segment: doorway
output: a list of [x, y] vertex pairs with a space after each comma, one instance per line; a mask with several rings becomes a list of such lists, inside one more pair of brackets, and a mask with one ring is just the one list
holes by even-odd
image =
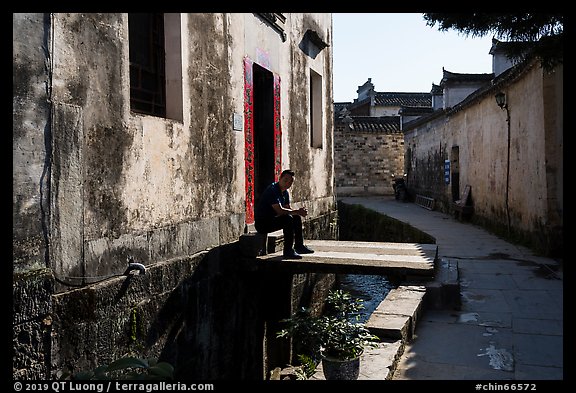
[[265, 188], [274, 181], [281, 171], [282, 140], [280, 105], [280, 77], [269, 70], [246, 57], [244, 61], [244, 109], [245, 151], [246, 225], [254, 223], [254, 207]]
[[257, 64], [253, 64], [253, 130], [254, 152], [254, 204], [257, 205], [259, 197], [268, 185], [275, 181], [274, 126], [274, 80], [273, 73]]
[[451, 150], [451, 181], [452, 201], [460, 200], [459, 181], [459, 146], [453, 146]]

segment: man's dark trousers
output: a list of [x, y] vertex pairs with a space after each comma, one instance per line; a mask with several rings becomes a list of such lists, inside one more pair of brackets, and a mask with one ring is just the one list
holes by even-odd
[[283, 215], [263, 220], [259, 220], [255, 222], [255, 229], [260, 233], [269, 233], [281, 229], [283, 230], [284, 238], [284, 249], [285, 251], [293, 249], [294, 241], [296, 246], [303, 246], [303, 240], [302, 221], [300, 215]]

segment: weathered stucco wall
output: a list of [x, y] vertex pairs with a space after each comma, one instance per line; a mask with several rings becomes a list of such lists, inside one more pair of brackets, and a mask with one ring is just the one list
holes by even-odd
[[374, 117], [387, 116], [398, 116], [401, 108], [400, 106], [395, 107], [389, 106], [384, 107], [378, 106], [370, 106], [370, 116]]
[[[288, 17], [293, 28], [290, 33], [295, 46], [281, 57], [281, 75], [287, 75], [286, 84], [287, 88], [283, 90], [286, 98], [282, 100], [290, 108], [283, 122], [283, 146], [285, 141], [289, 148], [283, 151], [283, 162], [296, 171], [298, 178], [292, 193], [294, 201], [312, 201], [312, 212], [327, 208], [326, 203], [331, 204], [332, 211], [336, 209], [333, 198], [334, 165], [333, 160], [333, 136], [332, 69], [332, 21], [331, 14], [315, 13], [311, 14], [289, 13]], [[321, 148], [311, 147], [310, 122], [311, 122], [309, 110], [310, 102], [309, 92], [310, 80], [310, 69], [322, 77], [322, 112], [323, 134]], [[308, 30], [316, 31], [322, 40], [329, 46], [317, 53], [313, 52], [307, 54], [299, 48], [303, 39], [302, 33]]]
[[[190, 15], [183, 29], [187, 51], [186, 66], [187, 96], [184, 101], [184, 111], [189, 114], [182, 123], [166, 119], [129, 113], [129, 96], [127, 14], [56, 15], [54, 19], [54, 38], [53, 99], [62, 108], [61, 123], [54, 124], [55, 139], [61, 131], [75, 128], [69, 139], [55, 140], [55, 156], [74, 142], [72, 165], [66, 176], [58, 176], [59, 163], [70, 162], [68, 155], [53, 164], [53, 178], [65, 197], [55, 203], [53, 213], [56, 217], [65, 216], [67, 221], [54, 221], [55, 228], [61, 232], [61, 253], [54, 255], [53, 262], [63, 264], [56, 272], [72, 276], [99, 275], [117, 273], [125, 267], [127, 253], [146, 264], [154, 260], [185, 254], [232, 241], [243, 229], [242, 200], [236, 196], [243, 186], [236, 169], [242, 156], [236, 153], [241, 139], [230, 130], [231, 96], [227, 75], [229, 54], [226, 48], [233, 45], [219, 14]], [[80, 253], [78, 245], [84, 245], [84, 266], [78, 266]], [[203, 35], [207, 32], [213, 37], [209, 44]], [[216, 70], [225, 70], [225, 74], [215, 78]], [[58, 249], [58, 239], [53, 237], [54, 250]], [[73, 198], [68, 191], [72, 186], [76, 194]], [[66, 231], [74, 221], [74, 229]]]
[[437, 199], [436, 206], [444, 202], [453, 200], [449, 197], [450, 188], [445, 186], [443, 178], [443, 171], [444, 160], [448, 158], [447, 146], [451, 145], [453, 137], [447, 132], [443, 123], [444, 118], [429, 121], [423, 126], [408, 132], [405, 131], [404, 138], [405, 143], [404, 147], [405, 151], [410, 153], [405, 155], [407, 174], [407, 184], [411, 195], [421, 194], [427, 196], [432, 196]]
[[[557, 87], [562, 84], [562, 67], [554, 71], [554, 77], [544, 75], [541, 67], [535, 62], [520, 73], [486, 92], [481, 96], [456, 111], [449, 111], [430, 121], [405, 130], [405, 145], [410, 154], [408, 185], [414, 192], [434, 197], [440, 210], [450, 211], [453, 198], [450, 184], [444, 184], [444, 159], [453, 160], [452, 148], [457, 146], [459, 150], [459, 196], [467, 184], [471, 185], [471, 191], [474, 207], [474, 219], [494, 228], [506, 228], [509, 212], [511, 227], [519, 238], [526, 237], [537, 248], [555, 248], [559, 245], [552, 246], [553, 242], [562, 242], [557, 228], [562, 226], [561, 213], [562, 203], [557, 191], [562, 188], [562, 181], [558, 175], [562, 170], [561, 162], [562, 152], [562, 89]], [[508, 155], [506, 111], [497, 107], [494, 95], [498, 90], [506, 93], [510, 117], [510, 155], [508, 201], [508, 212], [506, 207], [506, 198]], [[544, 83], [550, 85], [545, 90]]]
[[465, 99], [469, 95], [480, 87], [480, 84], [472, 84], [464, 83], [452, 82], [449, 87], [445, 87], [443, 90], [443, 98], [444, 108], [450, 108], [456, 105]]
[[[64, 365], [83, 370], [143, 345], [147, 355], [162, 355], [180, 365], [191, 352], [198, 354], [194, 361], [198, 378], [216, 378], [228, 366], [228, 377], [260, 377], [267, 358], [262, 356], [262, 325], [266, 318], [253, 300], [263, 296], [259, 274], [226, 267], [240, 261], [236, 243], [245, 228], [245, 143], [243, 130], [233, 130], [233, 114], [244, 113], [244, 57], [249, 57], [265, 66], [281, 79], [282, 167], [291, 167], [298, 173], [292, 196], [295, 203], [307, 203], [310, 213], [305, 225], [308, 234], [333, 233], [335, 202], [333, 197], [332, 106], [332, 23], [330, 14], [286, 14], [286, 40], [254, 14], [173, 14], [169, 17], [180, 22], [182, 66], [182, 120], [139, 115], [130, 111], [128, 14], [46, 14], [13, 14], [14, 110], [14, 236], [15, 304], [28, 304], [28, 298], [37, 296], [41, 304], [19, 308], [14, 323], [14, 348], [27, 348], [14, 363], [14, 375], [20, 378], [50, 378]], [[310, 147], [309, 114], [310, 68], [323, 77], [323, 148]], [[313, 56], [299, 48], [306, 29], [314, 29], [330, 46]], [[131, 277], [123, 276], [129, 256], [147, 266], [146, 275]], [[138, 342], [130, 341], [134, 314], [138, 319]], [[230, 367], [246, 355], [255, 360], [242, 368]], [[280, 300], [291, 305], [290, 293]], [[20, 342], [27, 336], [34, 345]], [[234, 332], [247, 332], [240, 340]]]
[[[59, 276], [75, 277], [93, 274], [113, 274], [123, 269], [128, 253], [144, 263], [163, 257], [174, 257], [232, 241], [244, 230], [244, 133], [232, 130], [232, 114], [243, 112], [243, 55], [253, 56], [282, 77], [282, 166], [296, 169], [298, 181], [293, 190], [293, 201], [309, 203], [312, 218], [335, 210], [333, 199], [332, 118], [331, 91], [331, 47], [311, 58], [298, 47], [304, 31], [315, 28], [331, 44], [331, 19], [329, 14], [289, 14], [286, 23], [290, 44], [283, 44], [278, 34], [252, 14], [182, 14], [184, 73], [184, 118], [183, 122], [131, 113], [129, 105], [127, 14], [54, 14], [51, 20], [37, 26], [39, 40], [50, 40], [50, 54], [35, 49], [34, 55], [43, 66], [34, 71], [47, 80], [40, 88], [41, 99], [51, 99], [52, 121], [49, 139], [34, 137], [35, 144], [48, 144], [53, 151], [52, 165], [44, 176], [49, 176], [54, 197], [50, 198], [51, 262]], [[308, 99], [302, 99], [304, 92], [308, 93], [310, 68], [323, 76], [323, 148], [310, 147]], [[43, 156], [36, 155], [34, 181], [29, 180], [27, 192], [17, 183], [15, 197], [20, 199], [19, 208], [36, 209], [30, 221], [19, 215], [19, 228], [34, 222], [40, 214], [35, 181], [42, 176], [49, 152]], [[33, 114], [43, 124], [27, 132], [28, 117], [15, 125], [26, 141], [15, 143], [15, 149], [23, 151], [30, 135], [48, 124], [48, 115]], [[205, 235], [200, 239], [190, 234], [199, 226]], [[36, 243], [42, 243], [42, 229], [36, 228]], [[26, 87], [16, 78], [17, 91]], [[15, 182], [23, 182], [26, 176], [15, 176]], [[24, 116], [25, 110], [15, 110], [17, 116]], [[39, 99], [26, 102], [33, 107]], [[16, 72], [31, 66], [23, 64]], [[29, 236], [21, 236], [29, 242], [34, 240]], [[178, 247], [169, 237], [178, 239]]]
[[45, 64], [50, 61], [50, 34], [45, 28], [45, 14], [13, 14], [13, 37], [21, 37], [26, 39], [13, 39], [13, 175], [12, 179], [13, 193], [13, 267], [16, 272], [42, 268], [46, 266], [47, 234], [50, 194], [49, 170], [51, 149], [51, 137], [50, 120], [51, 110], [49, 98], [51, 84], [49, 70]]

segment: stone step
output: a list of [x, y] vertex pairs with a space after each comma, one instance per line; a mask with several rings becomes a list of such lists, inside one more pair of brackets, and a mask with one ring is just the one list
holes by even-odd
[[435, 268], [435, 279], [427, 284], [427, 291], [425, 301], [426, 308], [433, 309], [449, 309], [460, 310], [461, 304], [459, 276], [458, 265], [458, 261], [454, 259], [442, 258], [437, 261]]
[[[360, 371], [359, 380], [387, 380], [391, 379], [407, 342], [411, 340], [414, 334], [414, 330], [421, 313], [423, 300], [426, 290], [425, 286], [415, 285], [403, 286], [391, 290], [368, 319], [366, 326], [373, 334], [377, 335], [380, 341], [376, 348], [366, 348], [360, 359]], [[317, 367], [314, 374], [310, 379], [315, 380], [324, 380], [321, 362]]]
[[267, 254], [271, 254], [281, 250], [283, 250], [284, 240], [283, 230], [279, 230], [274, 232], [268, 233], [267, 237], [266, 250]]
[[242, 255], [246, 257], [252, 257], [261, 256], [274, 253], [277, 251], [282, 249], [284, 241], [283, 230], [279, 230], [267, 234], [263, 234], [253, 231], [243, 234], [239, 237], [239, 242]]
[[305, 240], [306, 245], [310, 247], [315, 252], [310, 254], [304, 254], [298, 259], [285, 259], [280, 251], [259, 257], [260, 264], [263, 269], [301, 273], [312, 272], [316, 273], [355, 274], [378, 274], [387, 276], [396, 283], [404, 283], [409, 276], [411, 281], [416, 281], [417, 276], [422, 281], [429, 281], [433, 279], [435, 274], [435, 263], [437, 255], [437, 246], [432, 244], [396, 243], [326, 240]]
[[413, 338], [415, 329], [423, 309], [423, 299], [426, 293], [426, 287], [419, 285], [411, 285], [407, 286], [401, 286], [391, 290], [373, 312], [367, 321], [366, 326], [370, 331], [381, 339], [398, 339], [404, 342], [409, 342]]

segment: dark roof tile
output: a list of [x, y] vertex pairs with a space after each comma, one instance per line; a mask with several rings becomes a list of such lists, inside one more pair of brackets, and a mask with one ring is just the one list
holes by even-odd
[[455, 73], [447, 71], [443, 67], [443, 77], [440, 83], [440, 86], [444, 86], [448, 82], [487, 82], [491, 81], [494, 77], [494, 73], [482, 74], [460, 73]]
[[433, 83], [432, 85], [431, 94], [434, 95], [442, 95], [443, 93], [443, 88], [440, 86]]
[[434, 112], [432, 107], [402, 107], [399, 112], [400, 114], [405, 116], [410, 115], [422, 115]]
[[375, 99], [375, 106], [401, 106], [424, 107], [431, 107], [431, 93], [421, 93], [399, 92], [376, 92]]
[[[388, 134], [393, 133], [400, 133], [400, 116], [384, 116], [380, 117], [362, 116], [350, 116], [353, 120], [352, 125], [353, 132], [365, 132], [384, 133]], [[339, 119], [340, 122], [343, 121]]]

